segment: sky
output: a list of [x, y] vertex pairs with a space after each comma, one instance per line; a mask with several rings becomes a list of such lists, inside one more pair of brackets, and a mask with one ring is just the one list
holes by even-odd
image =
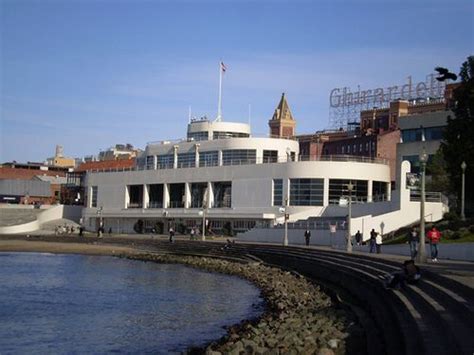
[[252, 1], [223, 0], [219, 1], [69, 0], [0, 0], [0, 161], [42, 161], [54, 155], [55, 145], [61, 144], [67, 157], [94, 155], [118, 143], [130, 143], [143, 150], [147, 142], [185, 138], [190, 106], [193, 116], [215, 118], [217, 113], [219, 66], [221, 59], [228, 67], [223, 79], [222, 111], [224, 121], [251, 122], [254, 135], [268, 135], [268, 122], [284, 91], [296, 122], [298, 134], [310, 133], [329, 127], [329, 96], [331, 89], [346, 86], [370, 89], [405, 83], [410, 74], [414, 82], [421, 81], [439, 65], [457, 73], [466, 56], [474, 54], [474, 2], [461, 0], [309, 1], [272, 0]]

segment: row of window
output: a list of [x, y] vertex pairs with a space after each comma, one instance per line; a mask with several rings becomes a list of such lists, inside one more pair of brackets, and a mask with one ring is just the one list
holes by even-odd
[[340, 147], [340, 151], [338, 146], [337, 148], [337, 153], [344, 154], [351, 154], [362, 153], [375, 152], [375, 142], [366, 142], [365, 145], [365, 152], [364, 150], [364, 146], [362, 143], [358, 144], [352, 144], [344, 145]]
[[[313, 179], [290, 179], [290, 197], [289, 206], [323, 206], [324, 192], [324, 179], [319, 178]], [[368, 194], [368, 180], [329, 179], [329, 203], [338, 203], [340, 198], [351, 195], [353, 201], [366, 201]], [[148, 188], [149, 206], [143, 206], [143, 191], [144, 185], [127, 185], [129, 200], [126, 208], [163, 208], [164, 184], [149, 184]], [[232, 182], [212, 182], [213, 208], [232, 207]], [[190, 184], [191, 201], [190, 208], [201, 208], [208, 205], [209, 194], [207, 182]], [[169, 208], [185, 208], [185, 183], [174, 183], [168, 185], [169, 197]], [[273, 179], [273, 206], [283, 206], [283, 179]], [[372, 196], [380, 200], [386, 193], [387, 186], [385, 182], [373, 181], [372, 186]], [[97, 186], [92, 186], [91, 207], [97, 207]], [[349, 184], [353, 186], [349, 191]]]
[[[213, 134], [212, 139], [215, 140], [219, 139], [238, 138], [248, 138], [250, 135], [246, 133], [233, 132], [219, 131], [214, 131]], [[188, 140], [192, 140], [199, 141], [207, 140], [209, 139], [209, 135], [207, 131], [203, 131], [205, 132], [191, 132], [187, 134], [187, 136]]]
[[[143, 193], [144, 185], [127, 185], [129, 200], [127, 204], [127, 208], [163, 208], [164, 192], [164, 184], [150, 184], [148, 187], [148, 206], [143, 206]], [[212, 189], [214, 196], [213, 203], [213, 207], [231, 207], [232, 193], [232, 187], [231, 182], [212, 182]], [[205, 181], [201, 183], [194, 183], [190, 184], [191, 201], [190, 208], [201, 208], [208, 205], [209, 196], [208, 191], [208, 185]], [[169, 201], [167, 208], [185, 208], [185, 183], [173, 183], [168, 185]]]
[[416, 129], [412, 129], [402, 130], [401, 134], [403, 143], [419, 141], [443, 140], [444, 127], [429, 127], [425, 128], [421, 127]]
[[[290, 179], [290, 206], [323, 206], [324, 192], [324, 179]], [[368, 180], [329, 179], [329, 203], [339, 203], [339, 198], [344, 197], [351, 196], [353, 201], [367, 201], [368, 191]], [[283, 179], [273, 179], [273, 206], [283, 206]], [[373, 180], [372, 187], [372, 197], [378, 196], [376, 200], [383, 200], [386, 193], [387, 183]], [[352, 190], [349, 191], [349, 184], [352, 184]]]
[[[256, 150], [240, 149], [236, 149], [232, 150], [222, 150], [222, 165], [237, 165], [256, 164]], [[205, 151], [203, 152], [199, 152], [199, 167], [203, 167], [218, 166], [219, 162], [218, 151]], [[196, 152], [188, 152], [186, 153], [178, 153], [177, 158], [177, 168], [190, 168], [196, 166]], [[156, 155], [157, 163], [157, 169], [172, 169], [174, 166], [174, 155], [172, 154]], [[273, 163], [278, 162], [278, 150], [263, 150], [263, 163]], [[148, 170], [154, 169], [154, 162], [155, 156], [146, 156], [145, 165]], [[291, 159], [295, 160], [295, 153], [292, 151]]]

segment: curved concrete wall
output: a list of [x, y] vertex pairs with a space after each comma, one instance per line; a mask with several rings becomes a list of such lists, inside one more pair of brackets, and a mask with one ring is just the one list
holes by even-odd
[[16, 234], [33, 232], [39, 230], [42, 224], [53, 221], [58, 219], [67, 218], [72, 220], [78, 223], [82, 212], [82, 206], [72, 206], [56, 205], [49, 208], [38, 214], [35, 221], [13, 226], [0, 227], [0, 234]]

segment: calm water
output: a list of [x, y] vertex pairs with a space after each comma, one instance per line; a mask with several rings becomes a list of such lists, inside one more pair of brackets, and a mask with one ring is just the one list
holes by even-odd
[[132, 261], [110, 257], [29, 253], [0, 253], [0, 353], [57, 353], [150, 352], [157, 353], [180, 352], [192, 346], [201, 346], [226, 334], [223, 327], [257, 315], [261, 312], [262, 301], [256, 288], [247, 282], [235, 277], [204, 272], [180, 265], [164, 265]]

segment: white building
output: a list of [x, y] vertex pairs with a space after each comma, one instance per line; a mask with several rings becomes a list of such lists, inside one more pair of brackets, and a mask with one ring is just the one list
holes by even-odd
[[[411, 197], [405, 183], [406, 175], [410, 170], [410, 163], [403, 162], [397, 176], [399, 190], [392, 191], [390, 169], [387, 160], [353, 156], [322, 156], [316, 160], [300, 155], [299, 144], [294, 138], [295, 123], [284, 94], [269, 124], [271, 137], [253, 137], [248, 124], [206, 120], [191, 120], [187, 129], [187, 138], [179, 141], [150, 142], [137, 160], [137, 167], [128, 170], [88, 172], [86, 180], [87, 205], [83, 213], [83, 223], [88, 230], [96, 230], [101, 220], [106, 230], [128, 233], [166, 230], [171, 223], [179, 230], [202, 225], [203, 219], [214, 232], [230, 227], [237, 231], [246, 231], [256, 226], [271, 227], [284, 221], [283, 206], [290, 222], [312, 220], [345, 219], [349, 209], [338, 204], [350, 196], [352, 200], [352, 214], [351, 233], [361, 230], [366, 237], [372, 228], [384, 234], [419, 220], [419, 201]], [[446, 207], [440, 197], [431, 196], [426, 205], [426, 218], [430, 221], [441, 219]], [[349, 183], [353, 184], [353, 191], [348, 191]]]

